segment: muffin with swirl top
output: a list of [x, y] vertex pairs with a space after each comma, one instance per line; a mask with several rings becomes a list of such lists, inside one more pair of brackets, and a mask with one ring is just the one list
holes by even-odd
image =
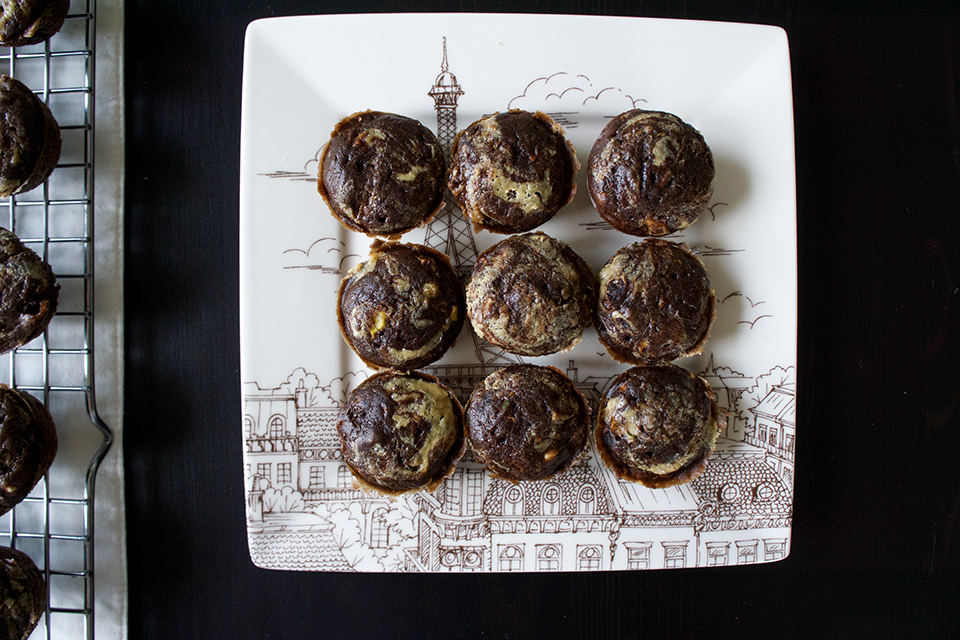
[[584, 453], [591, 429], [590, 410], [585, 398], [568, 377], [554, 367], [514, 363], [487, 376], [471, 395], [465, 411], [467, 436], [475, 456], [492, 475], [512, 482], [544, 480], [560, 474], [578, 461]]
[[481, 118], [458, 133], [453, 145], [448, 184], [457, 203], [477, 231], [483, 230], [504, 234], [529, 232], [546, 222], [574, 198], [576, 190], [575, 180], [579, 165], [573, 146], [565, 137], [563, 129], [544, 113], [513, 110]]
[[5, 75], [0, 75], [0, 172], [0, 196], [7, 197], [31, 191], [42, 184], [53, 171], [59, 161], [62, 144], [59, 125], [47, 105], [34, 94], [32, 90], [20, 81]]
[[715, 314], [715, 298], [706, 269], [699, 257], [682, 244], [659, 239], [647, 239], [626, 246], [613, 255], [600, 271], [598, 297], [594, 321], [600, 340], [614, 360], [625, 363], [638, 364], [669, 361], [701, 353]]
[[414, 370], [438, 360], [452, 345], [463, 327], [465, 316], [465, 299], [463, 287], [446, 254], [423, 245], [374, 241], [368, 259], [354, 267], [343, 280], [339, 289], [337, 305], [338, 321], [343, 337], [366, 364], [377, 369]]
[[698, 476], [705, 468], [718, 436], [721, 418], [711, 387], [704, 379], [673, 364], [636, 366], [614, 378], [601, 401], [595, 435], [595, 443], [601, 460], [621, 478], [653, 488], [662, 488], [688, 482]]
[[604, 128], [595, 142], [588, 159], [586, 176], [588, 189], [595, 208], [602, 218], [618, 231], [636, 236], [663, 236], [686, 228], [698, 219], [705, 210], [712, 195], [715, 171], [712, 153], [699, 131], [676, 116], [665, 112], [636, 109], [625, 112], [613, 118]]
[[401, 115], [376, 111], [364, 111], [347, 117], [338, 123], [321, 153], [318, 175], [318, 190], [337, 220], [346, 228], [369, 236], [395, 239], [414, 228], [427, 224], [442, 206], [445, 184], [446, 164], [442, 148], [435, 134], [417, 120]]
[[56, 426], [46, 406], [32, 395], [4, 384], [0, 384], [0, 515], [10, 510], [24, 499], [40, 481], [53, 463], [58, 449], [58, 440]]
[[528, 356], [542, 356], [572, 349], [581, 339], [584, 328], [590, 324], [596, 297], [596, 285], [591, 268], [569, 245], [541, 232], [509, 236], [479, 255], [467, 288], [467, 313], [476, 332], [492, 343], [511, 353]]
[[463, 409], [453, 393], [434, 377], [421, 372], [384, 371], [368, 379], [351, 392], [339, 413], [337, 424], [343, 458], [361, 486], [389, 495], [395, 495], [423, 489], [433, 491], [454, 470], [466, 447], [463, 428]]
[[20, 550], [0, 546], [0, 637], [13, 640], [26, 640], [37, 626], [47, 608], [47, 589], [43, 575], [31, 558]]
[[5, 353], [21, 346], [40, 336], [50, 323], [58, 307], [59, 285], [51, 266], [9, 230], [0, 228], [0, 353]]
[[0, 45], [11, 47], [18, 47], [41, 43], [56, 34], [63, 27], [70, 5], [70, 0], [1, 0], [0, 5]]

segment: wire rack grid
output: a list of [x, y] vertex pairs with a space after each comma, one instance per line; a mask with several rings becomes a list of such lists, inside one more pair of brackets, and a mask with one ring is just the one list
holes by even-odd
[[94, 638], [94, 502], [97, 471], [112, 442], [112, 431], [97, 414], [94, 380], [94, 206], [95, 0], [73, 0], [62, 30], [45, 43], [19, 48], [0, 47], [0, 70], [30, 87], [51, 109], [60, 126], [63, 143], [60, 162], [48, 180], [36, 190], [0, 201], [0, 220], [25, 243], [51, 264], [61, 288], [58, 310], [43, 336], [0, 358], [0, 381], [37, 396], [47, 405], [58, 428], [58, 455], [46, 477], [22, 503], [0, 518], [0, 543], [26, 552], [43, 572], [48, 586], [47, 611], [31, 638]]

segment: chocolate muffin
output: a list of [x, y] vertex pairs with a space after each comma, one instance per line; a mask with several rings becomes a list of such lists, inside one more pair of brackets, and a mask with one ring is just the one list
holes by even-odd
[[491, 474], [511, 482], [543, 480], [562, 472], [574, 464], [584, 452], [590, 431], [589, 410], [586, 400], [569, 378], [555, 368], [528, 364], [514, 364], [501, 369], [488, 376], [472, 393], [465, 411], [466, 431], [476, 459], [485, 465]]
[[595, 441], [601, 460], [621, 478], [655, 488], [662, 488], [690, 481], [702, 472], [713, 449], [719, 432], [719, 411], [710, 385], [702, 378], [672, 364], [636, 366], [614, 378], [600, 403]]
[[404, 373], [395, 371], [384, 371], [368, 379], [351, 392], [338, 416], [337, 427], [344, 459], [361, 485], [390, 495], [423, 489], [433, 491], [454, 469], [466, 448], [463, 427], [463, 410], [453, 393], [432, 376], [419, 372]]
[[513, 110], [480, 119], [457, 134], [453, 145], [448, 185], [456, 201], [478, 231], [482, 229], [503, 234], [529, 231], [543, 224], [573, 199], [576, 189], [575, 178], [579, 165], [573, 146], [565, 137], [562, 129], [546, 113]]
[[648, 239], [627, 246], [618, 251], [600, 271], [597, 309], [594, 321], [601, 341], [615, 361], [633, 364], [641, 364], [672, 360], [702, 352], [714, 315], [715, 299], [706, 270], [701, 260], [684, 245], [658, 239]]
[[465, 298], [462, 285], [445, 254], [421, 245], [374, 241], [369, 258], [352, 269], [341, 283], [338, 293], [338, 322], [343, 336], [352, 349], [371, 367], [410, 370], [420, 368], [439, 359], [452, 345], [462, 328], [465, 316]]
[[40, 185], [53, 171], [59, 160], [61, 148], [61, 140], [59, 127], [49, 108], [23, 83], [5, 75], [0, 75], [0, 121], [3, 127], [0, 136], [0, 196], [7, 197], [29, 191]]
[[337, 124], [321, 154], [317, 189], [335, 216], [345, 228], [372, 236], [395, 238], [416, 227], [426, 224], [442, 206], [446, 165], [441, 145], [435, 134], [415, 119], [399, 115], [374, 111], [365, 111], [347, 117]]
[[57, 309], [59, 289], [55, 276], [50, 266], [33, 251], [25, 246], [16, 235], [0, 227], [0, 353], [5, 353], [25, 344], [40, 335], [48, 325]]
[[64, 22], [70, 6], [70, 0], [1, 0], [0, 5], [0, 46], [16, 47], [37, 44], [48, 39], [60, 30]]
[[584, 328], [590, 324], [596, 297], [595, 281], [590, 266], [565, 243], [540, 232], [509, 237], [492, 246], [479, 256], [467, 288], [467, 312], [475, 331], [490, 342], [511, 353], [528, 356], [541, 356], [571, 349], [580, 341]]
[[58, 444], [56, 428], [50, 414], [45, 405], [28, 393], [0, 383], [0, 515], [7, 512], [26, 497], [47, 471], [55, 458]]
[[601, 217], [618, 231], [637, 236], [663, 236], [685, 228], [697, 220], [706, 208], [712, 195], [715, 170], [711, 151], [698, 131], [674, 115], [663, 112], [636, 109], [619, 114], [606, 125], [592, 147], [587, 166], [587, 186], [594, 205]]
[[0, 547], [0, 637], [12, 640], [26, 640], [37, 626], [47, 608], [47, 590], [43, 575], [29, 556], [18, 550], [6, 547]]

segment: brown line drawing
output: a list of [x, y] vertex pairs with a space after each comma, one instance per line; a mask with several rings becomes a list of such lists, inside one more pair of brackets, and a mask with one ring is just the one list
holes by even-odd
[[717, 202], [712, 204], [708, 207], [712, 220], [716, 220], [716, 215], [713, 209], [718, 206], [730, 206], [724, 202]]
[[740, 320], [737, 324], [745, 324], [749, 325], [751, 329], [753, 329], [757, 321], [763, 318], [771, 318], [774, 316], [767, 314], [756, 317], [753, 321]]
[[316, 182], [317, 178], [306, 172], [296, 172], [279, 170], [271, 172], [256, 174], [273, 179], [282, 178], [298, 181], [312, 182]]
[[743, 295], [741, 291], [737, 290], [737, 291], [732, 292], [719, 301], [721, 304], [731, 297], [742, 297], [750, 303], [751, 307], [755, 307], [761, 304], [765, 304], [765, 301], [759, 301], [755, 302], [749, 297]]

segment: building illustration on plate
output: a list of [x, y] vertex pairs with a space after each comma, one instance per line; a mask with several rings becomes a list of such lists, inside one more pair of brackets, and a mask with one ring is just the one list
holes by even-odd
[[[354, 488], [352, 476], [341, 455], [335, 420], [348, 390], [364, 379], [363, 372], [326, 382], [304, 369], [294, 370], [283, 384], [270, 388], [245, 382], [243, 418], [249, 547], [254, 561], [264, 567], [310, 570], [442, 572], [487, 571], [622, 570], [738, 565], [780, 560], [788, 554], [791, 523], [795, 432], [795, 387], [793, 366], [747, 375], [714, 364], [712, 358], [701, 375], [710, 381], [728, 418], [705, 472], [688, 484], [657, 490], [619, 480], [599, 462], [592, 445], [583, 460], [552, 480], [514, 484], [489, 476], [468, 452], [455, 471], [433, 494], [422, 492], [391, 499]], [[449, 200], [426, 230], [425, 243], [448, 254], [463, 279], [468, 277], [478, 251], [468, 221]], [[426, 368], [465, 401], [476, 384], [492, 371], [520, 360], [471, 334], [475, 359], [461, 364], [439, 364]], [[463, 89], [449, 69], [445, 40], [441, 71], [428, 95], [435, 101], [439, 138], [447, 152], [457, 131], [456, 106]], [[594, 413], [612, 377], [581, 376], [575, 360], [570, 360], [566, 372], [591, 404]]]

